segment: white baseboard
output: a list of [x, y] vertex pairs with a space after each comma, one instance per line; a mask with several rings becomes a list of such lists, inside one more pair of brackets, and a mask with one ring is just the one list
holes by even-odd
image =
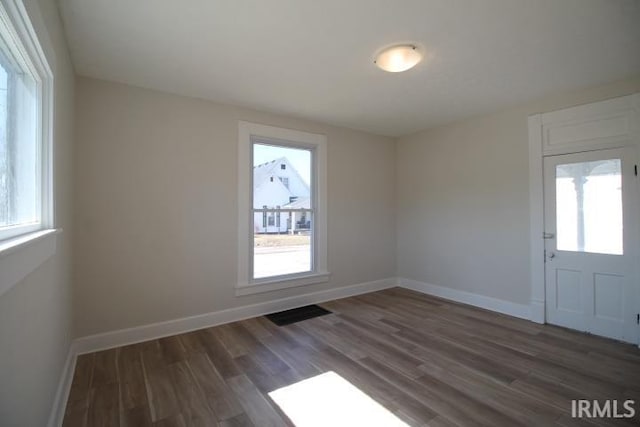
[[266, 314], [298, 307], [390, 288], [398, 285], [395, 278], [380, 280], [286, 298], [198, 315], [104, 333], [79, 338], [74, 341], [76, 354], [82, 354], [150, 340], [241, 320]]
[[520, 304], [472, 293], [426, 283], [410, 279], [398, 278], [398, 285], [404, 288], [458, 302], [463, 303], [497, 312], [524, 319], [531, 320], [531, 307], [528, 305]]
[[68, 353], [60, 378], [56, 392], [52, 408], [47, 425], [47, 427], [54, 427], [61, 426], [63, 421], [67, 402], [74, 374], [77, 357], [74, 345], [75, 344], [71, 343]]

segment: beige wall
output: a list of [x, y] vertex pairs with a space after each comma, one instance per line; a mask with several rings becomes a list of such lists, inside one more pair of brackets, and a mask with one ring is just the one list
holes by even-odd
[[58, 249], [55, 255], [6, 293], [0, 296], [0, 426], [44, 426], [47, 422], [62, 369], [68, 353], [71, 336], [71, 255], [72, 193], [71, 189], [74, 86], [74, 77], [56, 7], [53, 0], [25, 0], [27, 10], [33, 22], [55, 76], [55, 96], [54, 129], [56, 190], [55, 195], [57, 225], [65, 229], [58, 237]]
[[[398, 141], [359, 132], [86, 78], [74, 78], [54, 0], [25, 0], [55, 73], [56, 217], [64, 233], [58, 237], [58, 253], [0, 298], [0, 424], [4, 426], [37, 426], [46, 424], [70, 342], [73, 298], [75, 337], [103, 332], [390, 277], [400, 276], [525, 304], [529, 300], [527, 115], [640, 91], [640, 78], [559, 96], [402, 138]], [[238, 119], [326, 134], [329, 141], [329, 268], [333, 275], [330, 283], [244, 297], [235, 297], [237, 200], [236, 159]], [[71, 289], [71, 241], [74, 245], [76, 285]], [[77, 104], [76, 146], [73, 142], [74, 100]]]
[[[76, 210], [77, 218], [76, 261], [76, 337], [168, 320], [285, 297], [391, 277], [395, 276], [394, 140], [387, 138], [264, 113], [87, 78], [78, 78], [77, 83], [77, 152]], [[329, 283], [235, 298], [237, 237], [237, 171], [238, 119], [253, 122], [324, 134], [328, 136], [328, 265], [333, 277]]]
[[515, 108], [433, 129], [399, 139], [397, 147], [397, 211], [398, 243], [397, 260], [398, 276], [518, 303], [529, 304], [530, 294], [529, 242], [528, 139], [527, 117], [534, 113], [545, 112], [640, 91], [640, 77], [568, 94], [556, 95]]

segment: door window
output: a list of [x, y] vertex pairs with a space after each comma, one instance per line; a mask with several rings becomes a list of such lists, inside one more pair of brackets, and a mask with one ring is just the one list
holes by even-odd
[[617, 255], [623, 255], [623, 223], [621, 159], [601, 160], [557, 165], [555, 173], [556, 197], [556, 216], [557, 250], [584, 252]]

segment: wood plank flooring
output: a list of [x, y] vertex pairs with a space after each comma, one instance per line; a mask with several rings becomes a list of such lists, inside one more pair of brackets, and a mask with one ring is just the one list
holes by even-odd
[[513, 426], [640, 425], [640, 413], [634, 419], [571, 419], [571, 399], [636, 399], [635, 409], [640, 412], [640, 352], [637, 347], [547, 325], [540, 325], [397, 288], [321, 304], [335, 313], [279, 328], [262, 317], [124, 347], [79, 356], [64, 420], [64, 426], [287, 426], [293, 424], [269, 396], [269, 392], [328, 371], [336, 372], [411, 426]]

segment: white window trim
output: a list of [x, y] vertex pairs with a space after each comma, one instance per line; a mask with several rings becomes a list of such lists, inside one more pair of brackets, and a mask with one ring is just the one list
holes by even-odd
[[40, 222], [36, 224], [29, 224], [18, 226], [6, 233], [2, 233], [2, 240], [41, 230], [54, 228], [53, 175], [52, 125], [53, 109], [53, 74], [23, 4], [20, 0], [3, 0], [0, 6], [0, 20], [4, 21], [10, 34], [7, 41], [19, 40], [20, 44], [13, 47], [22, 56], [21, 61], [30, 71], [36, 81], [37, 89], [39, 93], [38, 99], [36, 125], [41, 131], [36, 133], [41, 168], [40, 173], [41, 184], [40, 205]]
[[[329, 280], [330, 274], [327, 268], [327, 197], [326, 192], [327, 172], [326, 136], [317, 134], [239, 121], [238, 172], [238, 275], [236, 287], [236, 295], [247, 295], [325, 282]], [[252, 257], [252, 251], [250, 234], [253, 228], [253, 204], [251, 199], [252, 155], [252, 142], [254, 138], [276, 141], [280, 144], [313, 149], [315, 154], [315, 168], [313, 172], [314, 193], [316, 203], [314, 223], [313, 271], [296, 274], [278, 276], [255, 280], [250, 276]]]
[[53, 152], [53, 108], [54, 104], [53, 89], [53, 74], [22, 0], [2, 0], [0, 4], [0, 20], [5, 22], [11, 36], [9, 39], [20, 41], [20, 45], [15, 47], [22, 57], [23, 61], [30, 70], [36, 81], [38, 92], [37, 117], [36, 124], [40, 131], [36, 133], [39, 150], [41, 189], [39, 200], [40, 204], [40, 222], [15, 227], [2, 234], [0, 242], [0, 295], [7, 291], [56, 253], [56, 236], [63, 230], [55, 228], [53, 191], [54, 187]]

